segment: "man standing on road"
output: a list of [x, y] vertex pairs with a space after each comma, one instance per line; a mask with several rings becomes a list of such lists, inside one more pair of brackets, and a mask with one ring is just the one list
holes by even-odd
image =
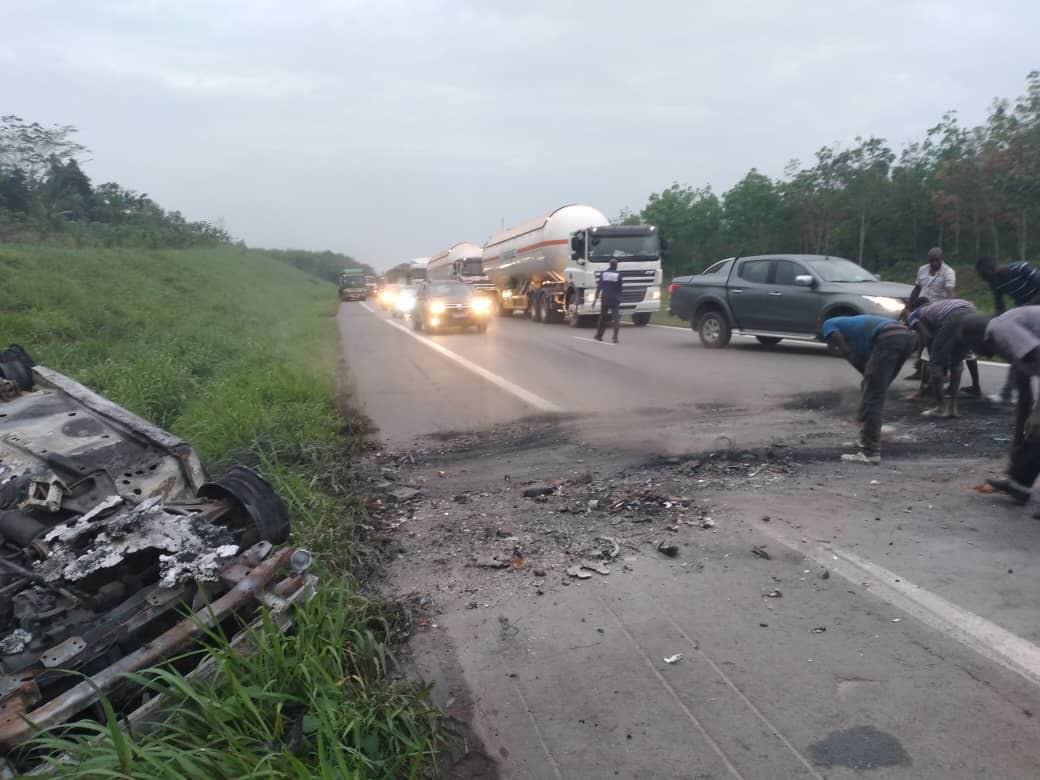
[[1008, 495], [1021, 504], [1028, 503], [1031, 489], [1040, 471], [1040, 404], [1034, 405], [1032, 391], [1032, 377], [1040, 375], [1040, 306], [1024, 306], [990, 319], [981, 333], [968, 334], [980, 343], [979, 350], [984, 354], [996, 354], [1010, 361], [1018, 394], [1008, 478], [986, 480], [991, 486]]
[[[961, 320], [968, 315], [976, 313], [975, 305], [966, 300], [954, 298], [920, 306], [908, 317], [908, 325], [920, 333], [922, 342], [927, 344], [929, 353], [930, 387], [935, 406], [922, 413], [926, 416], [937, 416], [958, 417], [958, 398], [963, 362], [971, 352], [971, 346], [962, 332]], [[943, 381], [948, 371], [950, 378], [950, 390], [944, 402]], [[977, 387], [977, 378], [973, 375]]]
[[859, 315], [830, 318], [823, 323], [822, 333], [829, 346], [840, 353], [863, 375], [861, 402], [857, 418], [862, 424], [858, 453], [842, 454], [842, 461], [849, 462], [879, 464], [882, 417], [888, 388], [916, 347], [917, 339], [907, 327], [896, 320], [874, 315]]
[[[915, 310], [921, 297], [927, 302], [934, 302], [942, 299], [955, 297], [956, 279], [956, 271], [944, 262], [942, 248], [934, 247], [928, 251], [927, 262], [918, 269], [915, 285], [912, 290], [903, 316]], [[918, 353], [913, 373], [907, 376], [907, 380], [922, 380], [923, 364], [920, 351]]]
[[594, 302], [601, 299], [601, 308], [595, 340], [602, 341], [604, 332], [607, 326], [608, 316], [612, 318], [613, 338], [613, 343], [618, 343], [620, 323], [620, 306], [622, 294], [622, 277], [617, 268], [617, 260], [610, 260], [608, 270], [601, 272], [598, 282]]
[[[1016, 307], [1040, 304], [1040, 271], [1027, 262], [1016, 262], [1004, 267], [998, 267], [994, 259], [990, 257], [981, 257], [975, 265], [980, 277], [989, 284], [993, 293], [996, 314], [1001, 315], [1006, 312], [1004, 296], [1009, 296]], [[1015, 372], [1009, 368], [1003, 388], [993, 400], [1006, 403], [1011, 400], [1015, 379]]]

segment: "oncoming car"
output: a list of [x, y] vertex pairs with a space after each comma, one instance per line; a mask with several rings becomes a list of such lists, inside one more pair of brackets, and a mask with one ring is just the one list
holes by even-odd
[[428, 283], [423, 286], [416, 300], [412, 315], [413, 326], [415, 330], [425, 329], [431, 332], [442, 329], [475, 327], [480, 332], [486, 331], [492, 310], [492, 301], [486, 296], [477, 294], [470, 285], [453, 281]]
[[391, 312], [394, 317], [404, 318], [410, 315], [414, 309], [418, 292], [418, 286], [402, 286], [397, 292], [394, 299]]
[[384, 310], [391, 311], [393, 308], [398, 294], [402, 288], [402, 284], [390, 283], [383, 286], [378, 295], [377, 300], [378, 305]]

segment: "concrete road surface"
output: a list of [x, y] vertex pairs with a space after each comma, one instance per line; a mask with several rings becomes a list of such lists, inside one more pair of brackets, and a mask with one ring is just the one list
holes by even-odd
[[[844, 440], [855, 437], [856, 373], [812, 344], [764, 348], [749, 340], [710, 352], [684, 329], [626, 327], [619, 345], [594, 343], [591, 331], [499, 319], [485, 335], [462, 333], [427, 337], [365, 305], [343, 305], [338, 319], [356, 404], [371, 417], [389, 454], [372, 467], [381, 479], [397, 468], [394, 484], [414, 485], [422, 497], [377, 517], [398, 554], [387, 575], [388, 592], [424, 595], [427, 607], [410, 645], [415, 670], [435, 682], [437, 702], [471, 727], [470, 742], [444, 758], [445, 776], [529, 778], [1040, 778], [1040, 607], [1040, 524], [1027, 511], [974, 489], [986, 475], [999, 472], [1010, 429], [1010, 412], [983, 402], [964, 403], [959, 421], [919, 418], [919, 407], [898, 398], [913, 388], [900, 380], [892, 389], [884, 464], [879, 468], [838, 463]], [[589, 560], [610, 572], [577, 579], [566, 571]], [[999, 388], [1004, 370], [988, 365], [982, 379], [989, 393]], [[531, 482], [549, 481], [551, 496], [524, 496]], [[675, 546], [674, 558], [657, 551], [661, 543]]]

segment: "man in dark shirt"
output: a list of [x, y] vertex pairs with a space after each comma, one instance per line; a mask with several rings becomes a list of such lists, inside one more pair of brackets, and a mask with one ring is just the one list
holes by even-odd
[[863, 375], [861, 401], [858, 418], [862, 423], [859, 452], [841, 455], [844, 462], [880, 464], [880, 445], [882, 418], [887, 389], [917, 345], [917, 338], [906, 326], [895, 320], [873, 314], [830, 318], [823, 323], [822, 334], [830, 346], [839, 352]]
[[594, 301], [601, 300], [601, 308], [595, 340], [601, 341], [608, 322], [608, 317], [612, 317], [613, 342], [618, 343], [620, 323], [620, 306], [622, 294], [622, 277], [617, 268], [617, 260], [610, 260], [608, 269], [600, 274]]
[[[1004, 267], [998, 267], [994, 259], [990, 257], [981, 257], [975, 265], [980, 276], [989, 283], [994, 296], [995, 312], [1001, 316], [1006, 310], [1004, 299], [1005, 295], [1011, 298], [1015, 306], [1035, 305], [1040, 303], [1040, 271], [1027, 262], [1016, 262]], [[1009, 369], [1004, 385], [998, 397], [992, 398], [1006, 403], [1011, 400], [1016, 379], [1014, 371]]]
[[[930, 391], [935, 401], [935, 407], [925, 411], [923, 415], [932, 416], [944, 414], [949, 417], [958, 417], [958, 396], [963, 364], [971, 349], [961, 332], [960, 322], [965, 316], [976, 313], [975, 305], [966, 300], [954, 298], [930, 303], [920, 307], [911, 313], [908, 319], [908, 325], [920, 333], [929, 350]], [[943, 390], [943, 379], [948, 371], [950, 378], [950, 391], [944, 405]]]

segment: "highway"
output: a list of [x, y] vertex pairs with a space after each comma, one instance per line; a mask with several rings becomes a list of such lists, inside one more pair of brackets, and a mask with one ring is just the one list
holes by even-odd
[[[422, 500], [388, 514], [398, 547], [384, 584], [388, 594], [431, 594], [431, 615], [410, 643], [413, 669], [435, 683], [435, 699], [451, 714], [470, 723], [479, 749], [446, 774], [455, 777], [562, 778], [642, 777], [683, 778], [1040, 778], [1040, 615], [1039, 524], [1020, 508], [972, 489], [987, 475], [1001, 471], [1011, 413], [984, 402], [965, 403], [958, 421], [919, 418], [920, 407], [900, 399], [913, 385], [899, 380], [892, 389], [882, 467], [838, 464], [844, 441], [854, 437], [858, 374], [817, 345], [782, 344], [770, 349], [740, 338], [723, 351], [705, 350], [688, 329], [624, 327], [619, 345], [596, 343], [592, 331], [513, 320], [496, 320], [487, 333], [421, 334], [368, 305], [345, 304], [337, 318], [354, 401], [372, 420], [381, 449], [412, 457], [397, 479], [422, 490]], [[588, 495], [626, 496], [635, 491], [692, 499], [667, 508], [585, 509]], [[621, 546], [608, 575], [580, 581], [565, 573], [607, 535]], [[523, 495], [524, 484], [555, 479], [562, 484], [543, 504]], [[479, 563], [493, 551], [522, 562], [497, 571]], [[1004, 369], [986, 365], [982, 376], [987, 393], [999, 388]], [[675, 558], [657, 552], [662, 538], [678, 545]], [[708, 453], [732, 454], [732, 467]]]

